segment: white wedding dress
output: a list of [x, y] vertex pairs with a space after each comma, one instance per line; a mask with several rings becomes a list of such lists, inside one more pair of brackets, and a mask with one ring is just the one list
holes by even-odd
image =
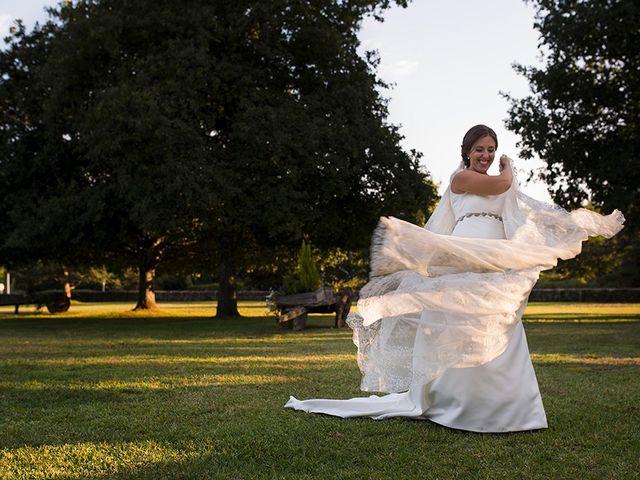
[[301, 401], [292, 396], [284, 407], [342, 417], [370, 417], [376, 419], [399, 417], [426, 419], [448, 427], [478, 432], [509, 432], [547, 428], [547, 423], [521, 320], [528, 296], [541, 270], [554, 266], [558, 258], [571, 258], [580, 252], [581, 242], [591, 235], [611, 236], [621, 229], [624, 219], [618, 211], [606, 217], [582, 209], [569, 213], [558, 207], [535, 201], [520, 192], [516, 180], [506, 194], [486, 197], [470, 194], [455, 195], [448, 189], [424, 229], [394, 218], [383, 218], [374, 234], [371, 256], [371, 281], [361, 290], [357, 313], [348, 317], [358, 351], [357, 357], [362, 376], [361, 390], [390, 393], [346, 400], [316, 399]]

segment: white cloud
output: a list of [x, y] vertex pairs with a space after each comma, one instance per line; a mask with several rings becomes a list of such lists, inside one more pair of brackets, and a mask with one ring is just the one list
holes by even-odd
[[394, 78], [408, 75], [413, 73], [416, 71], [419, 64], [417, 61], [403, 59], [392, 62], [388, 64], [384, 62], [380, 67], [380, 73], [382, 77], [389, 77]]
[[381, 40], [369, 37], [362, 39], [360, 45], [359, 50], [364, 51], [380, 50], [384, 45], [384, 44]]
[[9, 29], [12, 23], [12, 18], [10, 15], [6, 14], [0, 14], [0, 36], [4, 37], [5, 36], [9, 33]]

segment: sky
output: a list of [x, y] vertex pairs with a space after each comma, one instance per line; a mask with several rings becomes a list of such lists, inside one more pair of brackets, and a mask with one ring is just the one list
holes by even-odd
[[[509, 103], [499, 95], [500, 90], [521, 98], [529, 93], [527, 81], [513, 71], [512, 64], [539, 65], [538, 35], [534, 28], [534, 8], [520, 0], [413, 0], [406, 9], [394, 7], [384, 13], [384, 22], [366, 19], [359, 34], [363, 50], [378, 50], [381, 61], [378, 71], [379, 76], [393, 87], [383, 93], [389, 100], [389, 122], [400, 126], [400, 132], [404, 136], [403, 147], [420, 151], [424, 154], [423, 163], [435, 181], [440, 184], [440, 193], [447, 186], [449, 177], [460, 161], [460, 146], [464, 133], [472, 126], [481, 123], [492, 127], [497, 133], [499, 144], [495, 162], [490, 173], [497, 173], [498, 156], [505, 153], [513, 159], [525, 192], [541, 200], [550, 200], [544, 184], [537, 182], [524, 185], [526, 173], [543, 165], [539, 160], [518, 160], [517, 136], [504, 127]], [[43, 8], [57, 4], [57, 0], [0, 0], [0, 35], [4, 37], [14, 19], [21, 18], [28, 28], [47, 17]]]

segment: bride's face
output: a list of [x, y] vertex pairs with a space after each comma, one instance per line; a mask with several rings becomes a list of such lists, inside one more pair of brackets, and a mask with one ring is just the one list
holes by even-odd
[[469, 169], [473, 170], [479, 173], [486, 174], [494, 159], [496, 147], [495, 142], [491, 137], [487, 135], [479, 139], [473, 146], [468, 155], [470, 163]]

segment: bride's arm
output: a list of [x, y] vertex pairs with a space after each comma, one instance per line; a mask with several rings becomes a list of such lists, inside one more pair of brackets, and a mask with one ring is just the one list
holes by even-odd
[[511, 187], [512, 181], [512, 173], [511, 160], [505, 155], [500, 156], [500, 174], [496, 176], [492, 176], [476, 172], [468, 169], [461, 171], [454, 176], [451, 182], [451, 188], [454, 193], [470, 193], [480, 195], [497, 195], [505, 192]]

